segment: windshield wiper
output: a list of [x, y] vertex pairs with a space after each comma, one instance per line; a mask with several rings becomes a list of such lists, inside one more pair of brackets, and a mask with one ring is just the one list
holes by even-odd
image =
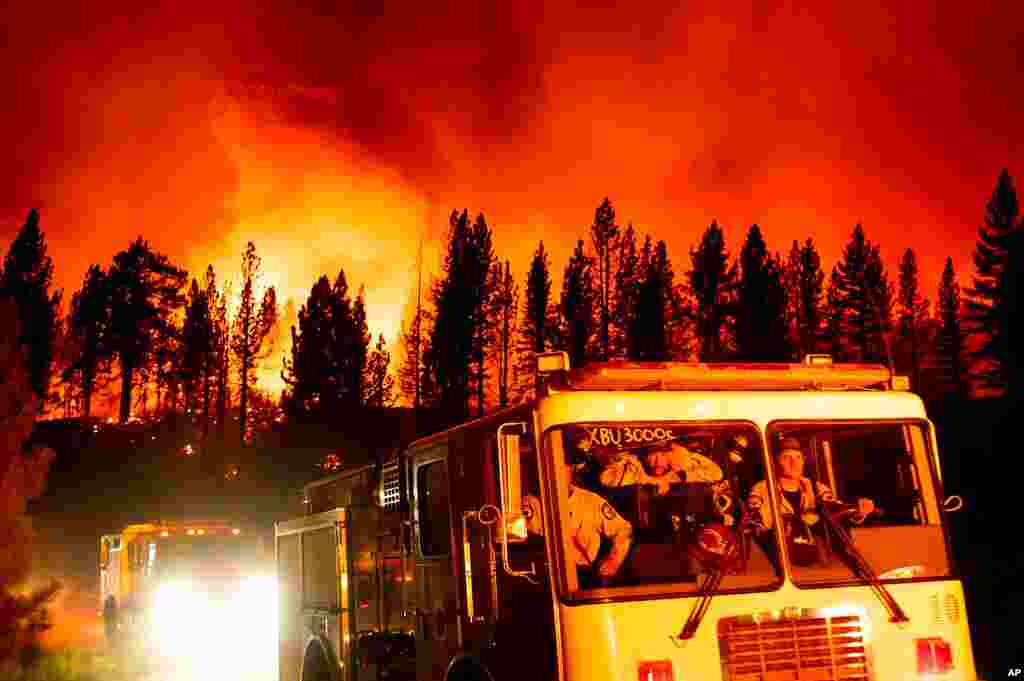
[[899, 623], [910, 621], [901, 607], [879, 578], [877, 574], [855, 545], [852, 538], [835, 518], [831, 512], [825, 511], [821, 516], [831, 533], [837, 537], [841, 548], [840, 555], [848, 563], [855, 575], [866, 581], [887, 610], [890, 616], [889, 621]]

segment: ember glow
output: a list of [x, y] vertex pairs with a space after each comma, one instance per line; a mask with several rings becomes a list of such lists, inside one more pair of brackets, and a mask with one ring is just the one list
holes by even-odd
[[[221, 279], [236, 278], [245, 241], [254, 241], [279, 300], [300, 306], [317, 276], [344, 268], [353, 289], [366, 283], [370, 330], [394, 341], [405, 304], [414, 291], [416, 250], [421, 233], [428, 239], [425, 263], [435, 269], [449, 210], [484, 212], [495, 231], [496, 247], [522, 280], [531, 251], [545, 239], [557, 284], [574, 240], [585, 234], [602, 197], [611, 196], [620, 220], [667, 240], [677, 271], [686, 270], [686, 252], [713, 218], [723, 224], [734, 256], [750, 223], [760, 224], [773, 251], [813, 235], [829, 268], [857, 221], [881, 248], [892, 273], [904, 248], [917, 248], [925, 291], [931, 298], [947, 254], [965, 282], [978, 223], [999, 170], [1020, 158], [1021, 88], [1005, 87], [1024, 67], [1015, 43], [1022, 17], [1019, 4], [988, 12], [982, 3], [899, 3], [887, 6], [757, 6], [720, 13], [711, 6], [646, 3], [582, 10], [539, 2], [405, 6], [396, 16], [379, 16], [354, 4], [323, 14], [280, 2], [256, 11], [241, 3], [182, 2], [127, 12], [82, 7], [56, 18], [42, 3], [12, 3], [0, 18], [13, 29], [0, 70], [18, 105], [4, 108], [0, 134], [13, 155], [0, 190], [0, 245], [12, 238], [30, 207], [38, 206], [66, 299], [91, 262], [105, 263], [139, 233], [198, 277], [212, 263]], [[284, 328], [261, 379], [277, 393], [280, 354], [288, 349]]]

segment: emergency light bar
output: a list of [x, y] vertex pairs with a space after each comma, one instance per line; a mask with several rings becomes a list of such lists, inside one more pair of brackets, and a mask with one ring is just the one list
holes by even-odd
[[905, 377], [892, 377], [889, 369], [881, 365], [808, 363], [799, 364], [777, 363], [722, 363], [714, 364], [670, 362], [664, 363], [609, 362], [589, 364], [584, 368], [558, 372], [552, 375], [549, 386], [553, 390], [745, 390], [907, 390]]

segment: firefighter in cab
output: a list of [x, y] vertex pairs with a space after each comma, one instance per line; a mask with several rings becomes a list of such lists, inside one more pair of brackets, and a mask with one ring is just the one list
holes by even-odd
[[[569, 517], [572, 556], [576, 565], [581, 588], [591, 588], [608, 585], [614, 581], [627, 557], [633, 540], [633, 526], [615, 510], [610, 503], [597, 494], [575, 484], [576, 466], [567, 462], [566, 469], [569, 480], [567, 511]], [[534, 495], [526, 495], [523, 500], [528, 532], [538, 535], [543, 535], [539, 501]], [[600, 559], [602, 542], [608, 542], [609, 548]]]

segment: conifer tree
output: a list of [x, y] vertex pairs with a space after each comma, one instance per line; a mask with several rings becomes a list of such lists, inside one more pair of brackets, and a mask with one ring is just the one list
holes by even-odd
[[928, 317], [928, 301], [921, 296], [919, 288], [919, 276], [916, 256], [913, 250], [908, 248], [901, 259], [900, 266], [898, 301], [899, 305], [899, 334], [902, 348], [909, 352], [912, 386], [912, 390], [920, 392], [920, 383], [922, 347], [922, 336]]
[[120, 421], [125, 424], [131, 415], [132, 395], [139, 372], [148, 372], [155, 350], [166, 347], [175, 338], [176, 330], [173, 318], [186, 301], [181, 291], [187, 280], [186, 272], [170, 262], [166, 256], [152, 250], [148, 244], [140, 237], [123, 251], [116, 255], [109, 274], [111, 296], [110, 349], [117, 356], [121, 371]]
[[965, 335], [961, 322], [962, 316], [960, 290], [953, 264], [952, 258], [947, 258], [939, 286], [937, 310], [940, 326], [936, 341], [936, 350], [940, 365], [944, 394], [962, 398], [967, 396], [967, 374], [965, 364]]
[[784, 361], [790, 354], [787, 337], [786, 314], [786, 297], [780, 265], [770, 255], [759, 227], [755, 224], [750, 229], [740, 255], [741, 274], [738, 287], [735, 311], [735, 335], [737, 355], [740, 359], [748, 361]]
[[86, 275], [82, 289], [73, 295], [69, 317], [69, 335], [73, 341], [74, 353], [64, 378], [76, 381], [81, 391], [82, 408], [81, 413], [83, 427], [90, 421], [93, 398], [98, 387], [102, 385], [103, 379], [109, 372], [108, 332], [110, 313], [110, 293], [106, 273], [99, 265], [91, 265]]
[[821, 333], [821, 343], [836, 362], [844, 361], [846, 357], [844, 333], [845, 325], [845, 313], [841, 285], [842, 276], [838, 264], [831, 271], [824, 312], [824, 326]]
[[479, 410], [484, 376], [482, 366], [487, 336], [482, 328], [487, 300], [486, 280], [493, 258], [490, 242], [490, 231], [481, 215], [471, 227], [466, 210], [460, 213], [453, 211], [449, 219], [448, 245], [441, 278], [432, 286], [434, 317], [429, 346], [424, 356], [424, 375], [432, 379], [439, 403], [447, 417], [454, 421], [464, 420], [469, 414], [470, 397], [475, 391]]
[[509, 261], [505, 260], [504, 266], [496, 263], [492, 268], [491, 299], [489, 317], [494, 329], [493, 343], [491, 353], [498, 381], [498, 408], [506, 408], [511, 400], [511, 389], [514, 377], [513, 370], [515, 363], [515, 342], [517, 334], [517, 313], [519, 305], [518, 287], [512, 275]]
[[796, 293], [800, 290], [800, 284], [802, 265], [801, 248], [797, 240], [793, 240], [791, 247], [787, 255], [783, 272], [783, 279], [785, 290], [787, 294], [786, 317], [788, 338], [793, 351], [793, 356], [799, 360], [809, 351], [803, 341], [801, 330], [803, 326], [801, 296]]
[[891, 329], [892, 290], [877, 246], [867, 240], [863, 228], [857, 224], [843, 252], [843, 258], [838, 267], [840, 276], [838, 281], [843, 311], [843, 334], [850, 340], [851, 348], [862, 362], [886, 362], [886, 335]]
[[987, 205], [983, 224], [979, 228], [974, 257], [975, 270], [972, 287], [968, 291], [965, 303], [966, 310], [965, 321], [966, 331], [977, 340], [972, 344], [977, 347], [970, 353], [973, 363], [971, 375], [981, 388], [1007, 389], [1019, 349], [1010, 341], [1011, 330], [1017, 324], [1016, 295], [1019, 261], [1024, 256], [1019, 247], [1021, 240], [1017, 235], [1021, 230], [1019, 203], [1013, 180], [1005, 168], [998, 178], [996, 187]]
[[379, 334], [377, 343], [368, 358], [366, 366], [366, 375], [364, 381], [365, 390], [364, 403], [367, 407], [390, 407], [395, 403], [394, 390], [395, 382], [393, 377], [389, 374], [390, 354], [387, 350], [383, 334]]
[[699, 345], [699, 354], [702, 361], [722, 360], [725, 356], [733, 317], [736, 283], [736, 265], [729, 265], [729, 257], [721, 227], [714, 220], [703, 235], [699, 246], [690, 250], [691, 269], [688, 275], [689, 288], [694, 302], [694, 307], [691, 313], [694, 318]]
[[213, 347], [213, 336], [212, 319], [207, 292], [199, 287], [198, 281], [194, 277], [190, 288], [186, 313], [182, 329], [182, 338], [179, 370], [185, 394], [185, 408], [188, 413], [194, 413], [198, 410], [200, 398], [203, 393], [204, 375]]
[[670, 345], [673, 307], [671, 298], [674, 287], [674, 273], [664, 240], [659, 241], [651, 252], [648, 238], [641, 261], [646, 261], [643, 271], [643, 277], [637, 297], [636, 316], [638, 330], [632, 342], [635, 347], [635, 358], [640, 361], [661, 362], [668, 361], [671, 357]]
[[268, 337], [272, 338], [272, 332], [277, 322], [278, 313], [274, 286], [268, 287], [263, 293], [261, 303], [258, 291], [261, 275], [261, 261], [252, 242], [248, 242], [246, 249], [242, 256], [241, 277], [242, 290], [238, 308], [233, 321], [233, 331], [231, 339], [231, 349], [236, 359], [239, 383], [239, 418], [240, 440], [243, 444], [249, 441], [248, 419], [248, 396], [255, 383], [256, 371], [261, 361], [270, 355], [270, 349], [264, 345]]
[[61, 291], [50, 292], [53, 274], [53, 263], [47, 252], [46, 240], [40, 226], [40, 217], [37, 210], [32, 209], [8, 250], [0, 276], [0, 295], [11, 298], [16, 305], [20, 332], [19, 342], [25, 347], [32, 388], [43, 405], [48, 397], [54, 353], [54, 344], [59, 323]]
[[527, 400], [539, 390], [538, 377], [536, 373], [536, 355], [546, 351], [551, 345], [558, 324], [557, 315], [552, 315], [551, 284], [548, 255], [541, 240], [532, 259], [526, 283], [526, 291], [523, 302], [522, 317], [518, 330], [519, 336], [516, 370], [519, 400]]
[[811, 237], [807, 239], [799, 251], [799, 273], [796, 289], [786, 289], [795, 293], [792, 297], [797, 299], [799, 327], [798, 333], [799, 341], [799, 350], [798, 359], [802, 359], [804, 355], [816, 352], [822, 317], [822, 299], [824, 276], [819, 255]]
[[628, 338], [632, 332], [636, 313], [637, 297], [643, 273], [640, 271], [639, 258], [636, 247], [636, 234], [631, 222], [619, 238], [618, 251], [619, 258], [615, 273], [615, 283], [611, 321], [611, 346], [610, 351], [614, 357], [629, 357]]
[[592, 243], [595, 253], [594, 261], [596, 266], [598, 315], [600, 327], [598, 358], [605, 360], [610, 359], [611, 342], [610, 329], [612, 314], [612, 278], [613, 252], [617, 249], [619, 233], [619, 228], [615, 220], [615, 212], [610, 200], [607, 196], [595, 211], [595, 218], [590, 230]]
[[583, 241], [579, 240], [564, 273], [560, 308], [564, 348], [568, 352], [571, 366], [578, 367], [585, 365], [590, 356], [591, 343], [596, 329], [594, 310], [596, 296], [593, 279], [593, 259], [585, 254], [583, 248]]

